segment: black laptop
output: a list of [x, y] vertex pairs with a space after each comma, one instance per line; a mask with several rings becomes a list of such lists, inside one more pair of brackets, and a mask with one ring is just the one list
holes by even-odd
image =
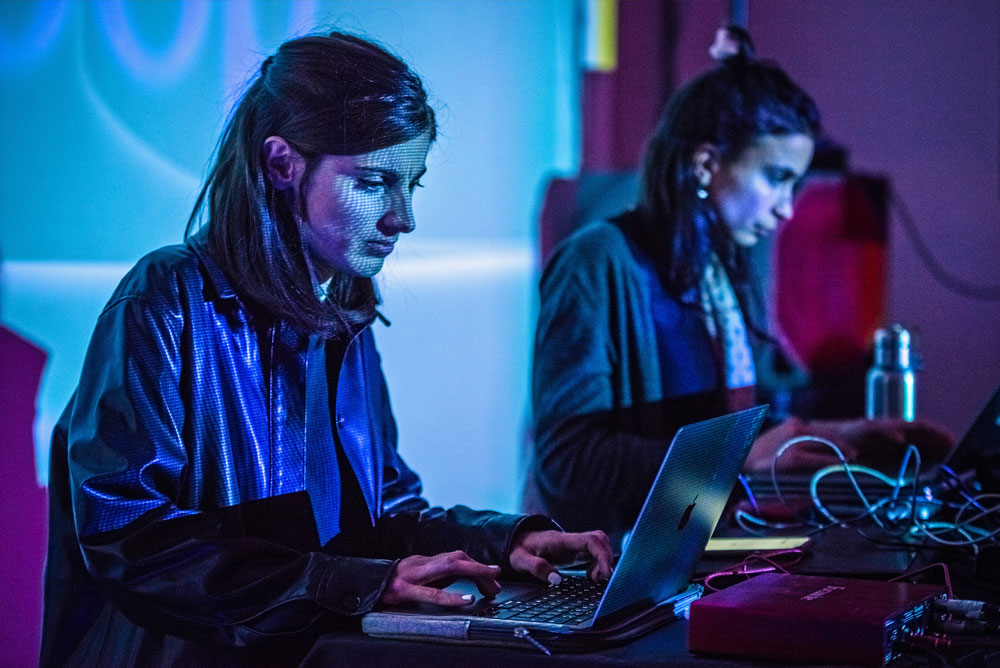
[[[926, 488], [929, 495], [936, 498], [958, 487], [974, 484], [981, 485], [984, 491], [1000, 492], [1000, 386], [998, 386], [961, 439], [955, 445], [943, 464], [921, 470], [918, 483], [922, 491]], [[829, 509], [841, 511], [852, 511], [860, 508], [860, 498], [843, 471], [835, 471], [824, 477], [816, 485], [817, 494]], [[785, 498], [801, 498], [810, 494], [813, 472], [779, 472], [776, 480]], [[746, 476], [746, 481], [757, 499], [770, 499], [776, 497], [771, 472], [755, 472]], [[866, 475], [856, 475], [855, 480], [870, 502], [887, 495], [892, 490], [885, 482]]]
[[[503, 589], [494, 599], [481, 599], [460, 611], [424, 604], [386, 608], [366, 614], [362, 620], [363, 631], [371, 636], [447, 642], [533, 646], [541, 650], [583, 648], [630, 638], [655, 625], [683, 615], [691, 601], [700, 596], [700, 588], [689, 585], [696, 565], [723, 511], [738, 474], [763, 421], [767, 407], [761, 406], [682, 427], [675, 435], [610, 580], [603, 587], [578, 575], [565, 574], [562, 583], [554, 586], [541, 583], [502, 582]], [[471, 582], [458, 582], [449, 589], [463, 593], [478, 593]]]

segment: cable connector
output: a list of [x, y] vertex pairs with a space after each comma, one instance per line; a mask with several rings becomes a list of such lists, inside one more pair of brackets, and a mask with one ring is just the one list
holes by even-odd
[[930, 625], [932, 630], [939, 633], [958, 635], [967, 635], [990, 636], [1000, 634], [1000, 625], [996, 622], [991, 622], [976, 620], [933, 620]]
[[941, 599], [933, 601], [933, 606], [936, 611], [971, 620], [995, 619], [1000, 618], [1000, 606], [986, 603], [982, 601], [958, 599]]
[[551, 651], [540, 642], [531, 636], [530, 631], [524, 627], [516, 627], [514, 630], [514, 636], [525, 640], [537, 649], [546, 655], [551, 656]]
[[952, 641], [946, 637], [933, 633], [910, 633], [902, 640], [902, 644], [911, 644], [917, 646], [936, 648], [946, 648], [952, 646]]

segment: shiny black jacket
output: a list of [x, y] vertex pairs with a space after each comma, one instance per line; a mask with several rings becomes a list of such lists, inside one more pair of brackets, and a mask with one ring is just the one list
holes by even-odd
[[[42, 666], [294, 665], [319, 633], [375, 606], [396, 558], [461, 549], [484, 562], [506, 565], [510, 542], [523, 517], [458, 508], [432, 509], [420, 495], [420, 481], [397, 454], [395, 425], [371, 330], [365, 329], [348, 344], [336, 385], [336, 416], [331, 416], [322, 340], [247, 307], [197, 237], [186, 244], [163, 248], [143, 258], [121, 283], [98, 319], [77, 390], [54, 431], [50, 467], [50, 534], [45, 586]], [[333, 428], [355, 472], [374, 528], [361, 553], [349, 557], [321, 548], [338, 533], [340, 489]], [[541, 529], [553, 526], [540, 518], [527, 519]]]

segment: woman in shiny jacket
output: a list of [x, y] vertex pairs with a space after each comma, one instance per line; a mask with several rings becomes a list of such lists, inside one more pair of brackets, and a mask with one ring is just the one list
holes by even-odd
[[378, 605], [420, 601], [460, 607], [470, 601], [434, 585], [460, 576], [474, 580], [485, 596], [496, 592], [502, 570], [522, 571], [551, 582], [559, 577], [549, 560], [589, 552], [594, 579], [610, 576], [611, 549], [603, 533], [565, 534], [548, 518], [431, 507], [421, 496], [420, 480], [396, 452], [396, 430], [372, 332], [377, 300], [372, 280], [400, 235], [414, 230], [411, 201], [437, 128], [420, 79], [402, 61], [370, 42], [343, 33], [291, 39], [267, 60], [233, 113], [221, 140], [217, 157], [189, 220], [187, 241], [146, 255], [124, 278], [98, 319], [77, 389], [53, 434], [50, 471], [50, 541], [46, 575], [42, 665], [296, 665], [319, 634]]

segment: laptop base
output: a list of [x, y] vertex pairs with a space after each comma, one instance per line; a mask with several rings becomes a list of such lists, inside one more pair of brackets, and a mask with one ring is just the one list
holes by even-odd
[[674, 620], [685, 617], [692, 602], [700, 596], [703, 590], [700, 585], [691, 585], [685, 591], [655, 607], [607, 626], [582, 628], [575, 630], [559, 629], [554, 625], [547, 629], [545, 624], [510, 621], [500, 626], [493, 619], [489, 625], [478, 625], [475, 619], [463, 616], [429, 618], [424, 616], [377, 612], [368, 613], [362, 619], [362, 630], [369, 636], [394, 639], [509, 647], [545, 652], [589, 651], [624, 644]]

